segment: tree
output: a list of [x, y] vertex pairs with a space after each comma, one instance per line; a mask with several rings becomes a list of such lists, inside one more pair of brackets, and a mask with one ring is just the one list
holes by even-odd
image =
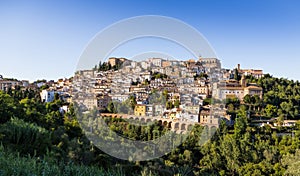
[[266, 108], [264, 110], [266, 114], [267, 117], [273, 117], [277, 114], [277, 110], [276, 106], [275, 106], [271, 104], [267, 104]]
[[239, 73], [237, 68], [235, 69], [234, 70], [234, 79], [238, 81], [242, 80], [241, 79], [241, 77]]
[[98, 68], [98, 72], [102, 70], [102, 65], [101, 61], [99, 61]]
[[260, 107], [262, 103], [260, 97], [258, 95], [254, 95], [252, 98], [253, 104], [254, 104], [254, 108], [255, 110], [257, 106], [258, 107], [258, 111], [260, 110], [259, 106]]
[[131, 105], [132, 111], [134, 109], [136, 104], [137, 104], [136, 97], [132, 95], [129, 97], [130, 103], [130, 107]]
[[168, 91], [166, 90], [165, 89], [162, 93], [164, 99], [167, 100], [168, 98]]
[[294, 105], [290, 102], [282, 102], [280, 105], [281, 108], [284, 112], [286, 117], [289, 115], [291, 115], [290, 112], [293, 106]]
[[300, 151], [298, 148], [295, 153], [296, 154], [292, 154], [288, 153], [287, 155], [283, 156], [282, 160], [281, 161], [284, 166], [288, 168], [287, 169], [285, 173], [285, 175], [300, 175], [300, 160], [299, 162], [300, 155]]
[[283, 124], [284, 120], [284, 115], [282, 114], [278, 117], [277, 122], [277, 123], [280, 128]]
[[174, 107], [179, 108], [180, 104], [180, 100], [177, 99], [174, 103]]
[[60, 95], [57, 93], [55, 93], [54, 96], [54, 100], [59, 100], [60, 99]]
[[7, 94], [6, 94], [1, 91], [0, 92], [0, 124], [6, 122], [15, 115], [16, 106], [12, 97]]
[[248, 94], [243, 97], [243, 102], [248, 105], [251, 105], [253, 101], [252, 100], [252, 96]]
[[241, 105], [237, 113], [237, 116], [240, 117], [247, 117], [247, 109], [245, 105]]
[[107, 108], [108, 112], [112, 113], [116, 113], [116, 108], [115, 110], [114, 104], [111, 100], [108, 104]]
[[229, 170], [230, 174], [231, 175], [235, 175], [240, 167], [242, 159], [241, 161], [241, 158], [242, 154], [240, 150], [237, 142], [238, 140], [231, 135], [227, 135], [229, 134], [225, 135], [222, 141], [221, 140], [220, 148], [222, 156], [224, 156], [225, 160], [224, 163], [224, 167], [225, 167]]
[[248, 122], [246, 117], [240, 117], [236, 118], [236, 119], [234, 127], [234, 133], [236, 137], [238, 137], [245, 133], [246, 131], [247, 125], [248, 127]]
[[235, 109], [234, 105], [231, 103], [227, 106], [228, 113], [229, 112], [230, 113], [234, 113]]
[[44, 90], [49, 88], [49, 85], [45, 84], [47, 85], [42, 85], [40, 88], [40, 90]]
[[93, 69], [93, 71], [97, 71], [98, 70], [98, 66], [96, 64]]
[[167, 101], [166, 105], [166, 109], [172, 109], [174, 106], [172, 102], [171, 101]]

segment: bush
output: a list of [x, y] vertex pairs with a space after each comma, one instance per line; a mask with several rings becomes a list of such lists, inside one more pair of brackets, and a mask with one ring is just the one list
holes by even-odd
[[51, 147], [51, 137], [50, 132], [43, 128], [36, 125], [36, 124], [24, 122], [25, 121], [15, 118], [13, 119], [12, 119], [8, 122], [4, 124], [0, 125], [0, 133], [2, 137], [1, 139], [2, 143], [8, 146], [13, 150], [20, 152], [22, 154], [32, 154], [30, 155], [38, 154], [38, 155], [46, 153], [47, 150], [50, 145]]
[[106, 171], [102, 168], [86, 166], [81, 165], [77, 165], [70, 163], [65, 164], [63, 163], [57, 163], [49, 162], [45, 160], [42, 160], [38, 158], [30, 157], [22, 157], [18, 154], [12, 153], [5, 151], [4, 147], [0, 145], [0, 175], [10, 176], [13, 175], [30, 175], [35, 176], [33, 175], [54, 176], [52, 175], [61, 176], [70, 175], [74, 176], [91, 175], [91, 176], [98, 175], [102, 176], [107, 175], [121, 175], [120, 173], [113, 170]]

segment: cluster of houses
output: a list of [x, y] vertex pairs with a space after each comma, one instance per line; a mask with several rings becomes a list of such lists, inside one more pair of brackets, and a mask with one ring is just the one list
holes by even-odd
[[14, 89], [16, 86], [29, 87], [29, 85], [30, 85], [28, 80], [23, 80], [19, 81], [21, 80], [11, 79], [6, 79], [2, 77], [4, 76], [0, 75], [0, 90], [5, 91], [6, 91], [11, 88]]
[[[72, 93], [73, 99], [86, 110], [96, 109], [100, 111], [106, 111], [110, 102], [117, 103], [124, 103], [133, 96], [136, 103], [131, 114], [137, 116], [141, 116], [154, 117], [159, 116], [164, 118], [203, 123], [215, 123], [216, 119], [211, 118], [211, 107], [203, 107], [203, 101], [207, 98], [213, 98], [221, 100], [236, 97], [241, 100], [246, 94], [262, 96], [262, 88], [254, 84], [247, 84], [244, 76], [249, 75], [260, 78], [263, 74], [261, 70], [245, 69], [240, 69], [240, 65], [238, 65], [238, 72], [243, 75], [240, 81], [232, 79], [235, 71], [222, 69], [220, 61], [215, 58], [200, 58], [196, 60], [191, 59], [186, 61], [174, 60], [168, 60], [160, 58], [150, 58], [139, 62], [130, 60], [123, 58], [109, 58], [108, 62], [113, 68], [116, 64], [120, 67], [116, 70], [113, 69], [104, 71], [90, 70], [83, 70], [77, 71], [74, 77]], [[214, 112], [218, 111], [218, 117], [228, 118], [225, 107], [220, 106], [223, 108], [214, 109]], [[118, 113], [123, 113], [121, 108]]]
[[43, 86], [45, 86], [45, 87], [40, 93], [41, 101], [44, 102], [51, 102], [54, 100], [55, 96], [55, 94], [58, 94], [59, 98], [65, 102], [70, 103], [72, 102], [72, 98], [70, 93], [72, 85], [72, 79], [68, 79], [66, 78], [64, 79], [59, 79], [56, 82], [52, 80], [47, 82], [48, 81], [44, 81], [36, 83], [39, 88]]
[[[88, 109], [92, 109], [96, 107], [98, 111], [105, 110], [110, 102], [120, 103], [124, 102], [132, 96], [134, 97], [136, 104], [132, 113], [137, 116], [161, 116], [167, 118], [186, 120], [199, 121], [199, 111], [201, 100], [210, 95], [209, 90], [210, 85], [207, 79], [201, 77], [195, 82], [195, 76], [206, 71], [204, 66], [192, 60], [186, 61], [171, 61], [158, 58], [151, 58], [147, 60], [139, 62], [132, 61], [122, 58], [119, 61], [118, 58], [110, 58], [108, 62], [112, 67], [122, 61], [122, 67], [117, 70], [98, 71], [90, 70], [86, 70], [78, 71], [74, 77], [74, 85], [73, 89], [74, 97], [78, 103], [83, 105]], [[168, 101], [170, 106], [165, 105]]]
[[[21, 89], [41, 90], [40, 95], [41, 101], [44, 102], [50, 102], [54, 101], [55, 97], [55, 94], [57, 94], [59, 98], [65, 102], [70, 103], [72, 102], [72, 100], [70, 92], [72, 85], [72, 80], [70, 79], [60, 79], [57, 81], [52, 80], [48, 81], [44, 80], [38, 80], [30, 84], [28, 80], [7, 79], [2, 77], [4, 76], [0, 75], [0, 90], [3, 91], [7, 91], [15, 89], [18, 87]], [[62, 107], [61, 106], [61, 111], [65, 111], [64, 112], [68, 111], [68, 106], [66, 105]]]

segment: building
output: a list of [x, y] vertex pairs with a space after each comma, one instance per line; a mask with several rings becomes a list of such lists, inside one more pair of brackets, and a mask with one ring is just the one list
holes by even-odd
[[140, 80], [143, 81], [147, 80], [150, 81], [151, 79], [151, 73], [149, 72], [142, 72], [144, 73], [140, 73]]
[[237, 99], [242, 100], [245, 94], [244, 92], [244, 88], [240, 87], [231, 87], [227, 86], [225, 87], [221, 87], [219, 90], [219, 94], [218, 99], [226, 99], [231, 98], [229, 99], [235, 98], [239, 98]]
[[78, 81], [81, 81], [81, 78], [94, 78], [95, 76], [95, 72], [92, 70], [80, 70], [76, 72], [74, 78], [76, 81], [78, 78]]
[[[79, 104], [81, 108], [80, 110], [89, 110], [96, 109], [98, 105], [97, 99], [93, 96], [87, 96], [89, 97], [85, 97], [80, 99], [76, 99], [76, 103], [77, 101], [78, 103]], [[82, 107], [83, 105], [83, 109]]]
[[9, 88], [15, 89], [14, 88], [16, 87], [14, 86], [20, 85], [20, 82], [16, 80], [10, 80], [0, 79], [0, 90], [5, 91]]
[[199, 114], [200, 106], [199, 105], [195, 105], [189, 104], [181, 107], [184, 107], [185, 112], [187, 112], [191, 114]]
[[137, 104], [134, 109], [134, 115], [137, 116], [145, 116], [146, 114], [146, 105], [142, 104]]
[[193, 92], [198, 93], [199, 96], [203, 98], [201, 99], [204, 99], [211, 95], [210, 91], [211, 89], [209, 82], [205, 80], [196, 80], [198, 81], [194, 84], [196, 85], [191, 86], [191, 90], [193, 90]]
[[257, 86], [251, 86], [253, 85], [246, 87], [244, 90], [244, 95], [248, 95], [247, 94], [254, 96], [252, 95], [256, 95], [260, 97], [261, 99], [262, 97], [263, 90], [262, 88]]
[[27, 87], [29, 86], [29, 81], [27, 80], [22, 80], [22, 82], [21, 80], [22, 86]]
[[112, 57], [110, 58], [109, 58], [108, 62], [112, 67], [116, 65], [121, 65], [126, 61], [128, 60], [125, 58], [120, 58]]
[[141, 61], [143, 62], [140, 62], [142, 68], [144, 69], [148, 69], [150, 67], [150, 63], [146, 61]]
[[153, 107], [153, 115], [156, 116], [161, 116], [165, 110], [165, 106], [161, 104], [154, 104]]
[[163, 60], [162, 62], [162, 66], [163, 68], [171, 66], [171, 62], [167, 60]]
[[242, 75], [248, 76], [246, 75], [251, 75], [256, 78], [260, 78], [264, 76], [263, 71], [264, 70], [256, 69], [242, 69], [240, 68], [240, 64], [238, 64], [237, 67], [238, 72]]
[[126, 101], [129, 97], [129, 95], [127, 94], [112, 94], [111, 97], [112, 101], [122, 102]]
[[72, 103], [72, 96], [67, 92], [62, 92], [60, 95], [60, 99], [64, 101], [65, 102]]
[[178, 117], [176, 115], [178, 114], [175, 112], [171, 112], [168, 114], [168, 118], [172, 119], [176, 119]]
[[148, 105], [150, 104], [146, 105], [146, 116], [154, 116], [154, 106], [152, 105]]
[[55, 93], [54, 90], [50, 90], [44, 89], [46, 90], [42, 90], [40, 94], [41, 100], [43, 102], [51, 102], [53, 101], [55, 97]]
[[210, 110], [206, 109], [204, 111], [203, 109], [200, 113], [199, 123], [202, 125], [218, 125], [220, 120], [220, 119], [216, 117], [210, 113]]
[[157, 67], [162, 67], [162, 63], [163, 59], [159, 58], [150, 58], [149, 61], [151, 64]]
[[199, 60], [202, 65], [203, 66], [207, 68], [216, 68], [221, 69], [221, 64], [220, 60], [219, 60], [216, 58], [201, 58], [200, 56]]
[[97, 106], [98, 110], [102, 110], [106, 109], [108, 105], [111, 100], [111, 97], [106, 94], [99, 94], [96, 96], [97, 102]]
[[214, 95], [212, 96], [214, 97], [221, 100], [229, 98], [237, 98], [241, 101], [243, 100], [244, 96], [249, 95], [254, 96], [252, 95], [257, 95], [261, 98], [262, 98], [263, 90], [262, 88], [255, 84], [247, 84], [245, 78], [245, 77], [243, 74], [241, 81], [239, 82], [235, 80], [229, 80], [221, 82], [218, 86], [216, 91], [213, 92]]

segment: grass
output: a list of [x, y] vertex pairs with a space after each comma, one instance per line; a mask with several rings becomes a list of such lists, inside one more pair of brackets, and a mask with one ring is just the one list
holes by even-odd
[[104, 170], [103, 168], [94, 166], [90, 166], [76, 165], [72, 163], [65, 164], [63, 163], [59, 163], [49, 162], [45, 159], [41, 159], [33, 157], [27, 156], [29, 157], [22, 157], [18, 154], [6, 151], [3, 146], [0, 146], [0, 175], [3, 176], [54, 176], [52, 175], [59, 176], [66, 176], [70, 175], [75, 176], [92, 176], [96, 175], [103, 176], [110, 176], [112, 175], [121, 176], [125, 175], [121, 169], [114, 169]]

